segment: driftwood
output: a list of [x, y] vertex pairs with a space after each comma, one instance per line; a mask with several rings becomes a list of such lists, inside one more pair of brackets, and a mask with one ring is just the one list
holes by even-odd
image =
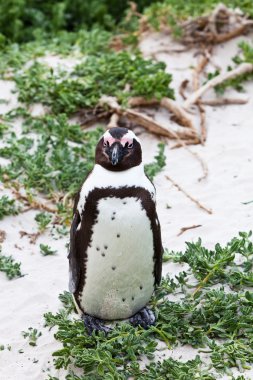
[[230, 40], [249, 31], [253, 24], [253, 20], [248, 20], [245, 16], [240, 14], [235, 10], [229, 9], [223, 4], [218, 4], [211, 14], [205, 16], [201, 16], [194, 19], [188, 20], [180, 24], [182, 32], [181, 42], [187, 45], [194, 45], [202, 43], [206, 45], [211, 44], [213, 45], [225, 42]]
[[196, 103], [201, 96], [211, 88], [213, 88], [219, 84], [220, 84], [227, 80], [243, 74], [253, 72], [253, 64], [249, 63], [243, 63], [239, 65], [239, 66], [232, 70], [225, 73], [223, 73], [215, 77], [209, 81], [188, 97], [184, 104], [184, 108], [187, 109], [192, 105]]

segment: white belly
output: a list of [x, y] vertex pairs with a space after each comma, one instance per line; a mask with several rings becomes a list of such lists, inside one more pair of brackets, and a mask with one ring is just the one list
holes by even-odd
[[109, 198], [101, 199], [98, 203], [98, 214], [97, 223], [94, 225], [91, 245], [87, 251], [86, 276], [84, 288], [80, 298], [80, 301], [84, 311], [89, 314], [104, 319], [122, 319], [130, 317], [144, 307], [150, 299], [154, 289], [154, 277], [153, 273], [154, 267], [153, 255], [154, 257], [153, 234], [151, 228], [151, 223], [144, 210], [139, 199], [129, 197], [124, 199], [116, 198]]

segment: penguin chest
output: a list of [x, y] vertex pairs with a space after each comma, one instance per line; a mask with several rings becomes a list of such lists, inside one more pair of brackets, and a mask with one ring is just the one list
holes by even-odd
[[154, 288], [154, 252], [153, 235], [151, 227], [151, 222], [142, 206], [140, 199], [131, 197], [123, 198], [110, 197], [99, 200], [97, 207], [98, 215], [92, 230], [91, 242], [87, 250], [86, 275], [84, 287], [79, 300], [85, 312], [96, 317], [109, 320], [127, 318], [133, 315], [146, 305], [152, 295]]

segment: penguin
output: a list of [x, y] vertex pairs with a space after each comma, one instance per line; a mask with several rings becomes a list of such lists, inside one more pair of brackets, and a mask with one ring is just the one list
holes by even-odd
[[81, 315], [88, 333], [91, 334], [94, 330], [107, 332], [111, 329], [105, 325], [105, 321], [128, 319], [133, 326], [141, 325], [144, 329], [155, 323], [154, 313], [146, 306], [161, 279], [163, 251], [161, 237], [160, 225], [156, 210], [156, 191], [154, 185], [145, 174], [142, 159], [142, 148], [138, 137], [129, 128], [115, 127], [106, 131], [97, 144], [95, 154], [95, 166], [83, 183], [76, 197], [73, 212], [73, 219], [70, 232], [69, 267], [69, 290], [73, 295], [76, 306]]

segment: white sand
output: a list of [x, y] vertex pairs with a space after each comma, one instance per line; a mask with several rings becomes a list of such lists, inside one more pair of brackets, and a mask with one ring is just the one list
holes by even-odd
[[[209, 173], [207, 180], [199, 182], [202, 172], [199, 162], [184, 149], [171, 150], [167, 147], [167, 165], [164, 171], [156, 177], [155, 182], [157, 188], [158, 208], [161, 223], [164, 246], [172, 250], [184, 249], [184, 241], [192, 241], [200, 237], [209, 248], [217, 242], [224, 243], [241, 231], [247, 231], [253, 228], [253, 202], [245, 206], [242, 202], [253, 200], [253, 83], [245, 85], [246, 92], [251, 98], [247, 104], [238, 106], [206, 107], [208, 135], [206, 145], [190, 147], [192, 151], [198, 152], [208, 165]], [[56, 371], [53, 366], [51, 353], [61, 346], [53, 339], [53, 331], [43, 327], [43, 313], [50, 311], [56, 312], [59, 307], [58, 294], [68, 288], [68, 266], [66, 245], [68, 237], [54, 241], [48, 232], [39, 238], [36, 245], [31, 245], [26, 237], [20, 238], [19, 231], [36, 232], [36, 224], [34, 217], [37, 212], [32, 211], [13, 217], [6, 217], [1, 223], [0, 229], [7, 231], [7, 237], [2, 246], [3, 255], [11, 255], [22, 264], [22, 271], [26, 276], [9, 282], [4, 274], [0, 272], [0, 345], [11, 345], [11, 350], [0, 351], [0, 380], [43, 380], [47, 378], [47, 372], [64, 380], [64, 371]], [[197, 62], [193, 51], [177, 54], [157, 54], [158, 59], [166, 62], [169, 72], [173, 73], [173, 86], [176, 90], [183, 79], [191, 79], [192, 71], [191, 67]], [[214, 59], [215, 63], [225, 69], [238, 50], [237, 43], [250, 38], [243, 37], [215, 48]], [[206, 213], [191, 202], [165, 179], [165, 174], [169, 175], [194, 197], [213, 210], [212, 216]], [[155, 36], [147, 37], [141, 44], [142, 52], [148, 57], [150, 52], [160, 48], [161, 43], [173, 46], [167, 37]], [[145, 162], [151, 162], [159, 140], [145, 133], [141, 135]], [[13, 84], [0, 81], [0, 98], [6, 97], [12, 101], [9, 105], [0, 105], [0, 113], [12, 108], [16, 102], [16, 97], [9, 92]], [[21, 335], [21, 331], [26, 331], [30, 326], [42, 332], [37, 347], [31, 347]], [[187, 346], [166, 354], [185, 360], [195, 357], [196, 351]], [[43, 257], [39, 251], [39, 243], [48, 244], [58, 252], [56, 256]], [[164, 272], [176, 273], [181, 269], [179, 265], [165, 264]], [[189, 230], [179, 237], [177, 235], [182, 227], [186, 227], [194, 224], [202, 224], [200, 228]], [[156, 116], [160, 122], [170, 124], [168, 113], [160, 112]], [[237, 97], [242, 96], [232, 90], [227, 93]], [[246, 375], [253, 378], [253, 369]], [[0, 195], [7, 194], [8, 190], [1, 190]], [[214, 95], [211, 91], [207, 96], [211, 97]], [[21, 348], [25, 353], [18, 353]], [[181, 102], [179, 94], [176, 99]], [[209, 69], [215, 70], [210, 64]], [[34, 358], [39, 362], [33, 363]]]

